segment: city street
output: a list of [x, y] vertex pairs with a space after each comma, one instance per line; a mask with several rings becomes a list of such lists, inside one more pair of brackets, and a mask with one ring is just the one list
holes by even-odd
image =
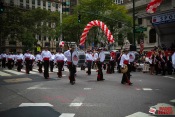
[[68, 78], [69, 72], [65, 65], [62, 78], [57, 78], [57, 68], [55, 68], [53, 73], [50, 72], [50, 79], [44, 79], [43, 74], [38, 73], [36, 66], [30, 74], [25, 74], [25, 70], [22, 70], [22, 72], [17, 72], [16, 69], [11, 70], [5, 69], [0, 68], [0, 117], [42, 117], [108, 117], [159, 117], [160, 115], [154, 115], [149, 113], [150, 107], [156, 108], [156, 114], [160, 109], [162, 107], [171, 107], [173, 115], [171, 117], [175, 116], [175, 74], [162, 76], [163, 75], [151, 75], [148, 73], [136, 72], [132, 72], [131, 81], [133, 83], [132, 87], [126, 84], [124, 85], [119, 82], [121, 82], [122, 74], [117, 72], [116, 70], [114, 74], [106, 74], [106, 71], [103, 71], [105, 81], [96, 81], [97, 74], [96, 70], [92, 70], [92, 74], [88, 76], [85, 71], [81, 71], [80, 68], [77, 68], [77, 72], [76, 81], [75, 85], [71, 85]]

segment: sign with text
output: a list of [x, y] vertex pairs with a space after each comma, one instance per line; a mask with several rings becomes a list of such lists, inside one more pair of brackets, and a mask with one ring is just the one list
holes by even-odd
[[175, 22], [175, 12], [171, 12], [169, 13], [161, 14], [156, 16], [152, 16], [152, 23], [155, 24], [163, 24], [173, 22]]

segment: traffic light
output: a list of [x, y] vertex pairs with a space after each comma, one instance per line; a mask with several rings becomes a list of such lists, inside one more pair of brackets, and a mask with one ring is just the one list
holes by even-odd
[[0, 4], [0, 14], [4, 12], [4, 5], [1, 1]]
[[78, 14], [78, 21], [80, 24], [81, 20], [81, 16], [82, 15]]

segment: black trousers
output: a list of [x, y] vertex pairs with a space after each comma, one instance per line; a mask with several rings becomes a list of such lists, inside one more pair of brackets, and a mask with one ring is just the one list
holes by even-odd
[[37, 64], [39, 68], [38, 70], [40, 74], [41, 72], [42, 74], [42, 62], [40, 61], [38, 61]]
[[30, 60], [25, 60], [26, 64], [25, 62], [26, 66], [26, 73], [29, 74], [30, 68]]
[[87, 63], [87, 67], [88, 69], [87, 74], [90, 75], [91, 73], [91, 71], [92, 61], [88, 61]]
[[2, 58], [2, 68], [5, 68], [6, 66], [6, 58]]
[[13, 65], [13, 60], [8, 60], [8, 69], [12, 69]]
[[17, 60], [17, 71], [21, 71], [22, 67], [22, 60]]
[[75, 80], [76, 66], [71, 63], [69, 64], [68, 65], [69, 70], [70, 74], [69, 77], [70, 83], [74, 82]]
[[64, 63], [64, 61], [62, 62], [57, 62], [58, 71], [57, 75], [59, 76], [57, 77], [62, 77], [62, 71]]
[[173, 67], [171, 61], [168, 61], [167, 64], [167, 71], [169, 75], [171, 75], [173, 70]]
[[162, 74], [163, 75], [165, 75], [166, 71], [165, 64], [164, 62], [161, 62]]
[[49, 75], [49, 60], [44, 60], [44, 78], [47, 79], [48, 79]]
[[110, 68], [112, 74], [113, 73], [114, 73], [115, 61], [114, 60], [110, 61], [111, 70]]
[[54, 65], [54, 61], [50, 61], [50, 71], [53, 72]]
[[103, 80], [103, 74], [102, 67], [103, 63], [99, 61], [97, 62], [98, 72], [97, 78], [98, 82], [99, 80]]

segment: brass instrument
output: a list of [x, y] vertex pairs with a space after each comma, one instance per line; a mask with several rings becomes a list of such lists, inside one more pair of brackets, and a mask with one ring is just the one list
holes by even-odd
[[122, 69], [121, 67], [121, 73], [126, 73], [128, 70], [128, 66], [124, 64], [123, 67]]

